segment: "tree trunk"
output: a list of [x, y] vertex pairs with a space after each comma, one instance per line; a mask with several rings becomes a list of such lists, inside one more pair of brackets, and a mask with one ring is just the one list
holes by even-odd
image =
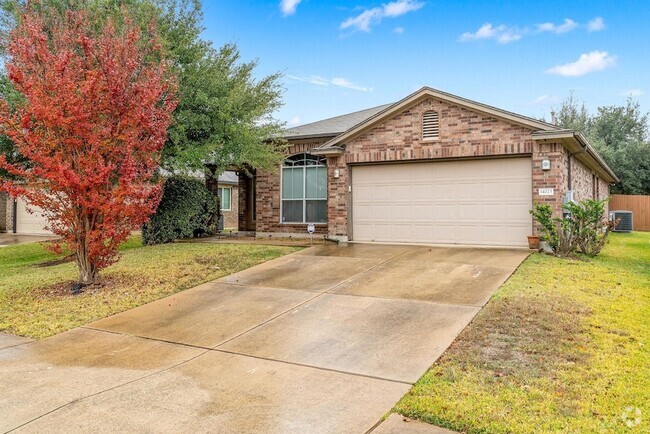
[[90, 229], [90, 220], [86, 215], [83, 219], [84, 234], [82, 239], [77, 245], [76, 257], [79, 274], [79, 283], [85, 286], [86, 285], [94, 284], [97, 280], [98, 276], [98, 270], [95, 264], [93, 264], [88, 255], [88, 248], [87, 235]]
[[86, 247], [84, 242], [78, 247], [76, 255], [77, 257], [77, 262], [79, 273], [79, 282], [83, 285], [89, 285], [95, 283], [98, 277], [98, 271], [95, 266], [91, 262], [88, 257]]

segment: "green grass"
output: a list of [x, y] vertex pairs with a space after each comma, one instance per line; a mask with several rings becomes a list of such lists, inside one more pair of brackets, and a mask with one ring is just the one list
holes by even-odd
[[36, 338], [44, 338], [110, 315], [135, 307], [197, 285], [238, 271], [297, 250], [297, 248], [265, 245], [235, 244], [181, 243], [142, 247], [140, 237], [133, 237], [121, 247], [121, 260], [100, 273], [104, 287], [89, 287], [84, 293], [75, 296], [70, 293], [68, 284], [78, 278], [74, 263], [52, 263], [65, 257], [48, 252], [41, 243], [25, 244], [0, 248], [0, 331]]
[[[500, 289], [442, 357], [394, 408], [397, 413], [448, 428], [469, 433], [522, 433], [555, 432], [560, 433], [650, 432], [650, 233], [612, 234], [610, 242], [598, 258], [586, 260], [566, 260], [539, 254], [531, 255]], [[637, 408], [641, 413], [641, 423], [630, 428], [622, 418], [627, 409], [630, 421], [635, 420]]]

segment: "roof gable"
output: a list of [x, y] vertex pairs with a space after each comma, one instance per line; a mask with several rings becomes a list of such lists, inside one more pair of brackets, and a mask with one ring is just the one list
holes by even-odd
[[457, 105], [471, 110], [490, 115], [509, 122], [536, 130], [553, 131], [561, 129], [554, 125], [528, 117], [494, 107], [454, 95], [428, 87], [424, 87], [395, 103], [388, 106], [356, 124], [343, 133], [333, 138], [318, 148], [321, 149], [326, 149], [340, 144], [348, 140], [361, 134], [367, 130], [407, 109], [411, 106], [427, 98], [435, 98], [448, 103]]

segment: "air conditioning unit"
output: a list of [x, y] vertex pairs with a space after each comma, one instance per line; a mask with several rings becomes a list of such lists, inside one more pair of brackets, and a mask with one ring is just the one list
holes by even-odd
[[610, 221], [618, 221], [618, 222], [613, 230], [615, 232], [631, 232], [633, 229], [633, 214], [631, 211], [618, 210], [614, 211], [610, 211], [609, 216]]

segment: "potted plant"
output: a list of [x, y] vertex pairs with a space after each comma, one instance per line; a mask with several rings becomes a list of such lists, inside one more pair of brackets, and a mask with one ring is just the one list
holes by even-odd
[[530, 249], [539, 250], [540, 246], [540, 237], [537, 235], [530, 235], [526, 238], [528, 238], [528, 244]]

